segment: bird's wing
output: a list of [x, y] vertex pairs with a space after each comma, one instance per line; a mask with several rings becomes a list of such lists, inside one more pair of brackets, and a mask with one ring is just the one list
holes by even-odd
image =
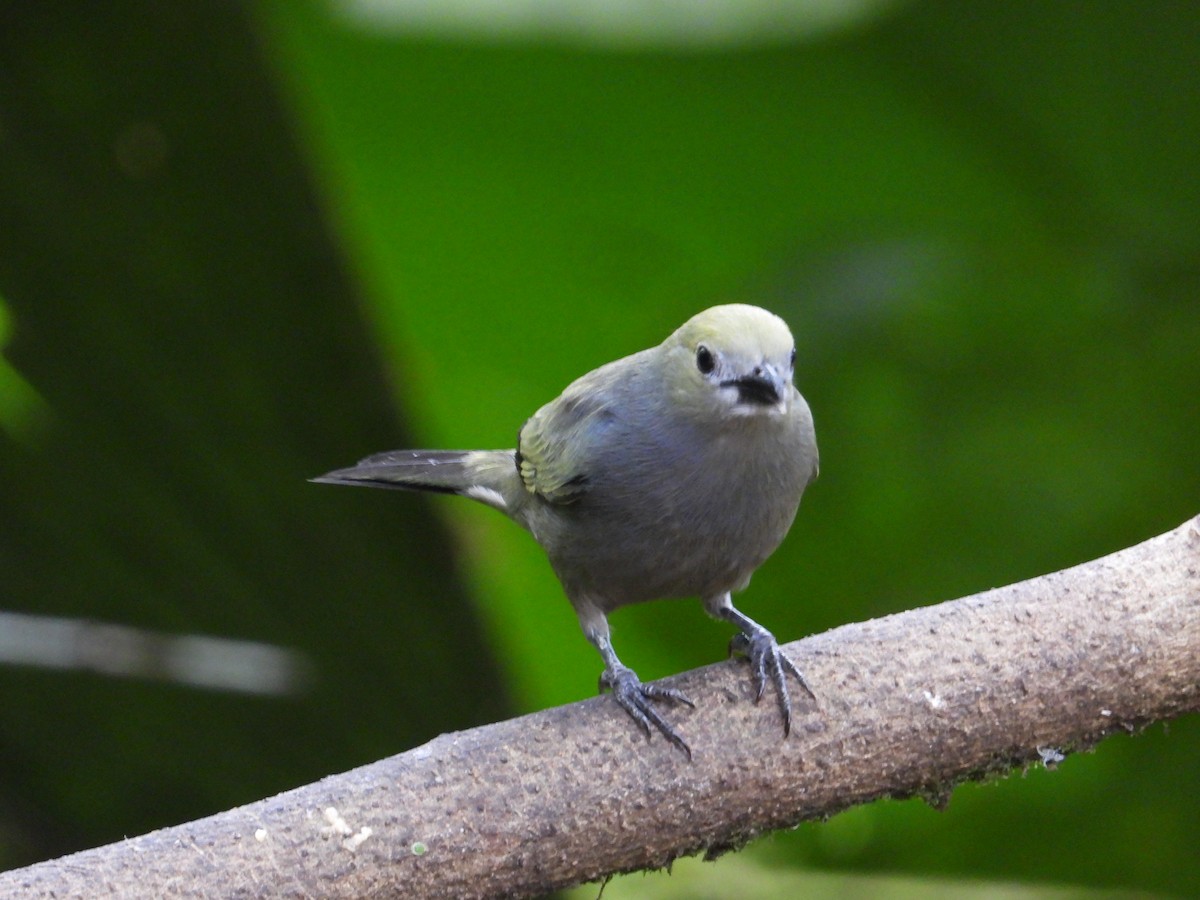
[[[518, 437], [517, 462], [520, 476], [526, 489], [552, 503], [567, 504], [575, 502], [589, 490], [589, 464], [601, 433], [614, 416], [602, 379], [584, 379], [571, 385], [560, 397], [538, 410], [523, 426]], [[590, 374], [597, 376], [602, 370]]]

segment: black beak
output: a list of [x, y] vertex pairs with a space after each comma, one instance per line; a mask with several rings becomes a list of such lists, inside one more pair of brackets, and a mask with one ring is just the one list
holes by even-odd
[[722, 386], [730, 386], [738, 388], [739, 402], [746, 404], [768, 406], [778, 404], [781, 398], [779, 388], [775, 381], [761, 374], [753, 374], [722, 382]]

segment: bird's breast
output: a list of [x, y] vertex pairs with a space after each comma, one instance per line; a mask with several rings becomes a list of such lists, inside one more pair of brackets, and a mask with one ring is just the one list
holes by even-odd
[[777, 433], [757, 434], [744, 427], [696, 434], [689, 441], [627, 440], [617, 465], [598, 468], [586, 496], [563, 510], [553, 542], [542, 542], [569, 594], [585, 593], [608, 608], [665, 597], [704, 596], [743, 588], [752, 573], [776, 548], [788, 531], [810, 474], [802, 446]]

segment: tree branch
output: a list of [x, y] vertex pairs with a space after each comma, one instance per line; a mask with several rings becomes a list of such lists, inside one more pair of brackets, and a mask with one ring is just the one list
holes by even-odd
[[668, 680], [696, 701], [697, 709], [670, 711], [695, 752], [692, 763], [658, 736], [647, 743], [615, 704], [601, 697], [436, 739], [405, 753], [232, 811], [0, 875], [0, 896], [94, 896], [100, 885], [120, 896], [484, 897], [533, 895], [621, 871], [663, 866], [678, 856], [739, 846], [758, 834], [886, 796], [947, 796], [955, 783], [1037, 761], [1039, 748], [1080, 749], [1110, 734], [1200, 709], [1200, 521], [1199, 516], [1158, 537], [1091, 563], [962, 599], [841, 628], [788, 645], [820, 697], [817, 704], [798, 696], [795, 732], [784, 741], [777, 709], [753, 704], [743, 662], [721, 662]]

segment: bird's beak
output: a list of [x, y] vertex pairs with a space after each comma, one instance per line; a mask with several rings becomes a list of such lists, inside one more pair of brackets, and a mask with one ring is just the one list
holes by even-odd
[[783, 396], [783, 386], [771, 368], [760, 367], [752, 373], [722, 382], [722, 387], [733, 387], [737, 389], [739, 403], [751, 406], [774, 406], [779, 404]]

